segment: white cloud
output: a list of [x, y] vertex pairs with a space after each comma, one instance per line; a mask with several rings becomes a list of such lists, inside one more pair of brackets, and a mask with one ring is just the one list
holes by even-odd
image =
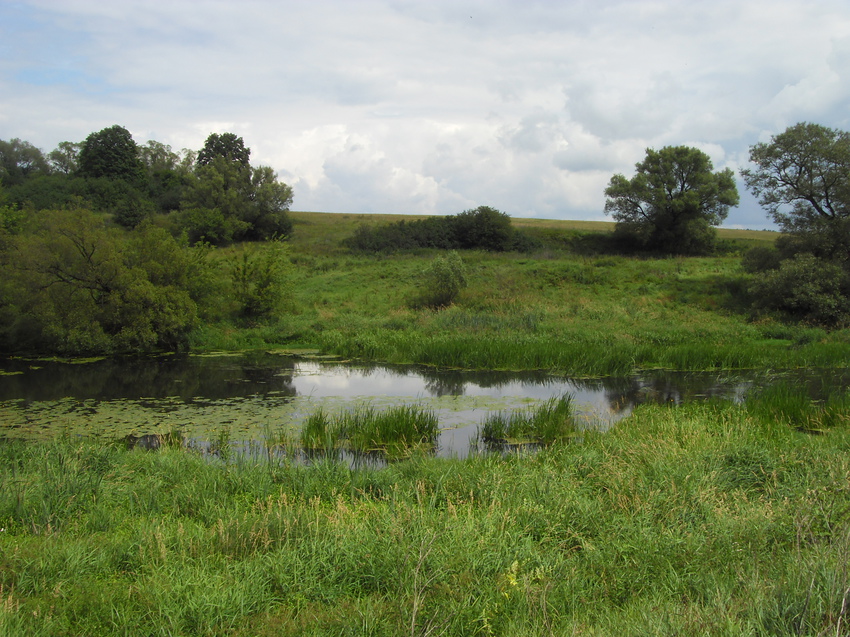
[[[32, 0], [0, 4], [0, 138], [22, 137], [48, 151], [64, 140], [81, 140], [91, 132], [116, 123], [126, 126], [141, 143], [152, 138], [179, 148], [199, 148], [208, 134], [228, 130], [243, 136], [255, 162], [271, 165], [294, 186], [297, 209], [450, 214], [480, 204], [494, 205], [513, 215], [602, 219], [603, 191], [613, 172], [631, 173], [647, 148], [688, 143], [708, 151], [717, 168], [743, 166], [749, 145], [803, 119], [841, 128], [850, 127], [850, 7], [842, 0], [805, 0], [684, 2], [679, 0], [521, 1], [315, 0], [221, 2], [121, 0]], [[764, 226], [769, 222], [750, 198], [729, 216], [728, 224]]]

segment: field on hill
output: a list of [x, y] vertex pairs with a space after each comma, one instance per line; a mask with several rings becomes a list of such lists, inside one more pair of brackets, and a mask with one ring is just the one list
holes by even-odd
[[200, 350], [266, 348], [316, 349], [343, 357], [450, 367], [504, 369], [541, 369], [588, 375], [627, 373], [640, 368], [667, 368], [684, 370], [845, 365], [850, 355], [850, 331], [828, 331], [805, 325], [790, 325], [751, 314], [747, 293], [748, 277], [740, 267], [741, 253], [754, 244], [773, 242], [776, 232], [725, 230], [725, 254], [713, 257], [640, 258], [589, 252], [585, 244], [592, 233], [609, 232], [613, 224], [590, 222], [515, 220], [516, 226], [541, 243], [532, 253], [461, 251], [468, 285], [449, 307], [435, 309], [422, 304], [423, 273], [440, 253], [430, 250], [371, 255], [350, 252], [341, 244], [361, 224], [383, 224], [409, 217], [292, 212], [295, 231], [288, 248], [292, 266], [289, 275], [289, 310], [272, 321], [252, 326], [224, 323], [201, 326], [193, 335], [193, 346]]

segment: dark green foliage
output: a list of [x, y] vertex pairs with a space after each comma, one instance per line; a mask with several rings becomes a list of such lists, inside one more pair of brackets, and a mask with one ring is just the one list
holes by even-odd
[[420, 248], [431, 248], [447, 250], [470, 249], [480, 249], [497, 252], [512, 250], [528, 251], [537, 247], [537, 242], [511, 227], [510, 217], [506, 214], [488, 206], [482, 206], [453, 216], [435, 217], [411, 221], [402, 220], [397, 223], [374, 227], [360, 226], [353, 235], [343, 243], [350, 249], [363, 252], [395, 252]]
[[117, 229], [108, 227], [101, 219], [85, 209], [38, 213], [27, 231], [11, 238], [2, 254], [4, 268], [9, 275], [3, 286], [4, 312], [0, 329], [0, 349], [5, 352], [34, 351], [69, 354], [81, 354], [180, 349], [186, 346], [188, 333], [196, 325], [198, 310], [192, 292], [205, 287], [194, 280], [204, 275], [189, 251], [181, 247], [163, 230], [145, 226], [128, 235]]
[[761, 272], [753, 280], [749, 290], [755, 299], [755, 306], [762, 309], [778, 311], [790, 318], [822, 325], [836, 325], [846, 323], [850, 317], [850, 279], [847, 272], [835, 263], [817, 258], [810, 254], [799, 254], [782, 261], [777, 268]]
[[14, 186], [22, 183], [28, 179], [38, 175], [46, 175], [51, 171], [40, 149], [27, 142], [14, 137], [9, 141], [0, 140], [0, 184], [7, 187]]
[[146, 175], [147, 193], [159, 212], [166, 213], [179, 209], [180, 201], [189, 182], [190, 173], [194, 154], [189, 151], [184, 151], [183, 157], [172, 151], [171, 147], [156, 141], [151, 140], [139, 148], [140, 158], [145, 168]]
[[778, 311], [789, 318], [831, 326], [845, 324], [850, 316], [850, 186], [850, 133], [810, 123], [798, 123], [772, 138], [770, 143], [758, 143], [750, 148], [750, 160], [755, 167], [741, 171], [748, 187], [773, 219], [787, 233], [776, 242], [777, 252], [751, 255], [745, 261], [746, 269], [760, 274], [752, 286], [756, 308], [771, 311]]
[[50, 152], [47, 156], [48, 161], [53, 173], [64, 175], [70, 175], [76, 172], [79, 166], [79, 153], [82, 148], [82, 143], [63, 141], [58, 144], [57, 148]]
[[798, 123], [772, 138], [771, 143], [759, 143], [750, 148], [750, 160], [756, 168], [742, 170], [742, 174], [749, 188], [769, 214], [787, 233], [806, 233], [825, 220], [846, 219], [850, 214], [850, 133], [810, 123]]
[[250, 164], [250, 148], [245, 147], [243, 139], [233, 133], [228, 132], [220, 135], [214, 133], [208, 136], [203, 148], [199, 151], [196, 162], [200, 166], [210, 165], [217, 157], [236, 164], [241, 167], [247, 169]]
[[729, 208], [738, 205], [739, 197], [731, 169], [713, 173], [713, 164], [707, 154], [695, 148], [679, 146], [662, 148], [659, 152], [648, 148], [646, 159], [636, 165], [636, 175], [630, 180], [620, 174], [614, 175], [605, 191], [606, 199], [605, 212], [612, 215], [617, 222], [617, 233], [624, 238], [623, 246], [631, 244], [633, 249], [664, 253], [696, 255], [712, 253], [714, 249], [715, 233], [712, 227], [721, 224], [728, 214]]
[[59, 174], [41, 175], [30, 178], [18, 185], [8, 189], [8, 199], [10, 203], [36, 210], [53, 209], [62, 208], [72, 203], [85, 200], [89, 194], [89, 186], [87, 180]]
[[773, 246], [757, 246], [747, 251], [743, 256], [742, 261], [742, 266], [747, 273], [759, 273], [777, 269], [781, 262], [781, 253]]
[[506, 214], [488, 206], [481, 206], [473, 210], [468, 210], [450, 218], [454, 236], [460, 248], [469, 249], [477, 248], [493, 251], [504, 251], [511, 248], [513, 237], [513, 229], [511, 228], [510, 217]]
[[143, 175], [143, 167], [139, 157], [138, 147], [128, 130], [118, 125], [114, 125], [97, 132], [90, 134], [86, 139], [80, 151], [78, 159], [78, 172], [80, 176], [91, 178], [99, 178], [103, 177], [124, 180], [134, 183], [140, 182]]
[[181, 201], [180, 225], [187, 231], [191, 242], [202, 241], [217, 245], [221, 245], [243, 240], [263, 240], [288, 237], [292, 231], [292, 225], [287, 213], [293, 197], [292, 188], [277, 180], [275, 173], [270, 167], [262, 166], [255, 168], [224, 156], [217, 155], [204, 162], [199, 162], [188, 182]]
[[415, 304], [435, 308], [440, 308], [450, 306], [467, 284], [466, 268], [459, 254], [455, 251], [451, 251], [445, 255], [438, 255], [422, 273], [421, 278], [421, 287]]

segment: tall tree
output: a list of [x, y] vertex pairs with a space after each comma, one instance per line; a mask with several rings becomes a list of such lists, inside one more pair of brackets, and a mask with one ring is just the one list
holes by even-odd
[[203, 147], [198, 154], [196, 161], [199, 166], [204, 166], [209, 164], [216, 158], [223, 158], [229, 161], [237, 164], [244, 168], [248, 168], [250, 164], [250, 148], [245, 147], [243, 139], [233, 133], [228, 132], [220, 135], [214, 133], [208, 136]]
[[181, 201], [181, 220], [192, 242], [202, 241], [214, 244], [225, 244], [233, 241], [284, 238], [291, 234], [292, 225], [287, 213], [293, 197], [291, 186], [279, 181], [273, 169], [266, 166], [252, 167], [249, 161], [251, 149], [246, 147], [243, 140], [232, 133], [211, 134], [198, 154], [194, 172]]
[[769, 215], [785, 232], [775, 243], [775, 248], [751, 252], [744, 260], [744, 269], [757, 274], [750, 289], [756, 309], [779, 312], [784, 317], [830, 326], [850, 324], [850, 133], [811, 123], [797, 123], [766, 142], [756, 144], [750, 148], [750, 161], [754, 166], [741, 171], [745, 182]]
[[117, 124], [99, 131], [92, 133], [85, 140], [79, 154], [78, 161], [78, 171], [80, 176], [92, 178], [104, 177], [137, 183], [141, 181], [143, 176], [143, 167], [139, 155], [139, 149], [128, 130]]
[[78, 162], [79, 154], [83, 144], [76, 142], [63, 141], [58, 144], [57, 148], [52, 151], [48, 154], [48, 160], [51, 167], [55, 173], [66, 175], [70, 175], [74, 173], [78, 170]]
[[811, 123], [798, 123], [772, 138], [770, 143], [758, 143], [750, 148], [750, 160], [755, 166], [741, 171], [747, 185], [768, 213], [787, 233], [803, 233], [838, 224], [843, 220], [850, 218], [850, 133]]
[[637, 163], [635, 176], [630, 180], [621, 174], [613, 175], [605, 192], [606, 197], [605, 214], [611, 214], [617, 222], [617, 232], [641, 249], [677, 254], [699, 254], [711, 252], [716, 234], [712, 227], [720, 224], [726, 217], [730, 208], [738, 204], [739, 197], [732, 169], [713, 172], [713, 165], [707, 154], [697, 148], [677, 146], [659, 150], [647, 149], [644, 161]]

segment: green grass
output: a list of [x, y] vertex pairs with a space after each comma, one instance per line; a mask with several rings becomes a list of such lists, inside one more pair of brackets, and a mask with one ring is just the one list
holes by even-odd
[[379, 453], [386, 457], [396, 459], [407, 456], [417, 450], [430, 451], [436, 442], [439, 431], [438, 418], [433, 411], [416, 406], [403, 404], [379, 410], [370, 405], [361, 405], [352, 410], [331, 417], [321, 410], [312, 413], [305, 422], [300, 434], [302, 448], [326, 452], [344, 449], [360, 454]]
[[584, 434], [580, 442], [551, 445], [531, 456], [482, 455], [458, 461], [419, 457], [378, 470], [355, 469], [327, 460], [308, 467], [285, 462], [214, 462], [174, 444], [149, 452], [71, 438], [42, 443], [0, 441], [0, 634], [9, 635], [477, 635], [832, 635], [845, 633], [850, 547], [850, 438], [846, 402], [835, 401], [837, 417], [818, 435], [807, 434], [750, 406], [712, 402], [676, 407], [643, 405], [608, 434]]
[[506, 444], [520, 444], [524, 443], [547, 444], [565, 440], [576, 433], [573, 405], [571, 396], [550, 399], [539, 406], [525, 410], [506, 412], [498, 412], [487, 417], [482, 424], [479, 431], [479, 437], [487, 446], [496, 447]]
[[[437, 311], [416, 306], [422, 273], [439, 253], [430, 251], [376, 257], [348, 254], [339, 243], [360, 224], [389, 223], [401, 216], [293, 213], [295, 232], [289, 246], [293, 265], [291, 310], [261, 325], [249, 326], [220, 322], [208, 323], [194, 332], [191, 343], [196, 350], [237, 350], [263, 348], [312, 348], [347, 358], [483, 369], [540, 369], [588, 375], [629, 373], [637, 369], [662, 368], [689, 370], [844, 365], [850, 356], [850, 331], [787, 325], [751, 314], [746, 298], [747, 276], [741, 269], [738, 253], [708, 258], [631, 258], [614, 255], [584, 255], [574, 252], [575, 238], [608, 232], [613, 224], [515, 219], [513, 223], [527, 232], [540, 232], [544, 247], [534, 254], [463, 252], [468, 284], [451, 307]], [[777, 232], [721, 231], [732, 247], [775, 241]], [[217, 252], [220, 258], [228, 258], [228, 249]]]

